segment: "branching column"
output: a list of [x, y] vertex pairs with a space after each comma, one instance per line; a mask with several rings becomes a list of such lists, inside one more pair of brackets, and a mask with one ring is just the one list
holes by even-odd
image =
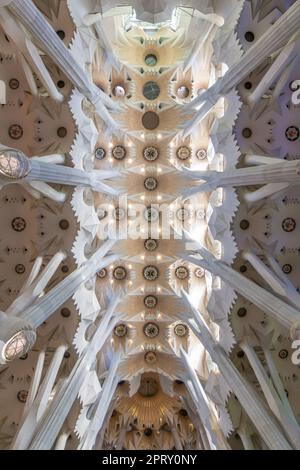
[[184, 135], [187, 136], [193, 129], [197, 125], [198, 125], [205, 116], [217, 102], [220, 97], [225, 95], [233, 89], [269, 56], [277, 51], [288, 42], [289, 39], [298, 31], [300, 24], [300, 0], [297, 0], [266, 32], [242, 57], [239, 61], [234, 64], [222, 78], [217, 81], [214, 85], [204, 92], [190, 104], [186, 106], [187, 110], [195, 109], [199, 110], [191, 123], [187, 124]]
[[112, 108], [116, 108], [115, 102], [110, 98], [91, 82], [87, 80], [87, 74], [80, 66], [72, 54], [60, 39], [53, 28], [31, 0], [12, 0], [8, 6], [9, 10], [18, 18], [43, 50], [63, 72], [78, 90], [87, 98], [91, 101], [108, 125], [116, 128], [116, 124], [106, 109], [104, 105]]
[[241, 375], [223, 349], [216, 342], [200, 314], [195, 308], [187, 295], [183, 293], [184, 297], [188, 301], [194, 316], [194, 322], [189, 321], [190, 326], [195, 334], [209, 353], [213, 361], [218, 365], [220, 373], [222, 374], [230, 389], [237, 397], [240, 403], [255, 426], [263, 439], [266, 443], [269, 449], [276, 450], [288, 450], [292, 448], [279, 428], [275, 420], [267, 409], [254, 389]]
[[200, 248], [199, 252], [203, 257], [202, 259], [186, 256], [185, 259], [209, 271], [216, 276], [218, 276], [236, 291], [274, 319], [291, 332], [293, 337], [300, 324], [300, 312], [260, 286], [217, 259], [204, 248]]
[[49, 450], [51, 449], [66, 418], [78, 395], [80, 389], [85, 380], [87, 371], [93, 362], [97, 353], [101, 350], [103, 346], [111, 334], [114, 327], [118, 319], [112, 319], [113, 314], [119, 301], [119, 297], [115, 297], [111, 302], [98, 328], [91, 341], [74, 366], [69, 376], [49, 406], [44, 416], [40, 422], [31, 443], [29, 448], [33, 450]]
[[58, 165], [50, 162], [52, 156], [55, 161], [60, 156], [58, 155], [43, 157], [34, 157], [30, 159], [20, 151], [3, 147], [0, 154], [0, 185], [5, 185], [20, 182], [26, 182], [41, 181], [49, 183], [64, 184], [64, 185], [90, 187], [95, 191], [106, 193], [112, 195], [117, 195], [120, 193], [106, 184], [102, 180], [113, 178], [119, 175], [117, 171], [102, 170], [86, 171], [62, 165]]

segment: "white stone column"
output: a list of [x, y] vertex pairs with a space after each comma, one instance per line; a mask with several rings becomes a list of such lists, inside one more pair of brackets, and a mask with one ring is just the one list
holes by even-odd
[[70, 436], [70, 432], [63, 432], [58, 438], [56, 443], [55, 444], [54, 450], [65, 450], [66, 445], [68, 440]]
[[[286, 45], [289, 39], [298, 31], [300, 24], [300, 0], [297, 0], [255, 43], [228, 71], [225, 75], [206, 91], [204, 92], [191, 103], [185, 107], [186, 111], [193, 109], [199, 110], [191, 123], [187, 123], [184, 136], [188, 135], [196, 125], [198, 125], [209, 111], [217, 102], [220, 97], [225, 95], [233, 89], [269, 56], [278, 51], [281, 47]], [[205, 106], [208, 101], [209, 105]]]
[[100, 42], [105, 51], [105, 52], [110, 63], [115, 69], [117, 72], [121, 72], [122, 65], [120, 61], [116, 55], [114, 48], [109, 38], [106, 33], [104, 25], [102, 23], [102, 14], [100, 13], [88, 14], [84, 19], [84, 24], [87, 26], [93, 26], [96, 32]]
[[80, 285], [87, 281], [103, 268], [119, 259], [119, 255], [115, 255], [105, 256], [115, 244], [116, 240], [107, 240], [85, 264], [73, 272], [45, 295], [41, 297], [42, 292], [57, 266], [57, 262], [60, 261], [64, 256], [61, 252], [54, 256], [43, 273], [37, 278], [41, 265], [42, 259], [38, 258], [36, 261], [28, 283], [26, 283], [19, 296], [8, 309], [9, 314], [0, 311], [0, 363], [4, 363], [9, 362], [25, 354], [34, 345], [36, 338], [36, 334], [35, 330], [61, 306], [66, 301], [72, 296]]
[[92, 450], [95, 445], [99, 431], [100, 431], [103, 425], [105, 418], [107, 412], [120, 378], [117, 372], [121, 361], [122, 355], [121, 349], [112, 356], [109, 372], [104, 382], [104, 384], [100, 396], [99, 401], [94, 414], [87, 430], [78, 447], [79, 450]]
[[[34, 302], [32, 306], [27, 308], [19, 314], [19, 317], [28, 322], [32, 327], [37, 328], [45, 321], [64, 303], [75, 293], [79, 286], [87, 281], [95, 275], [99, 271], [119, 259], [119, 255], [112, 255], [104, 257], [102, 246], [84, 265], [77, 269], [41, 298]], [[115, 244], [115, 240], [111, 240], [105, 243], [106, 252]]]
[[206, 22], [204, 25], [204, 31], [199, 31], [199, 36], [195, 42], [190, 53], [185, 60], [182, 67], [184, 73], [186, 73], [193, 64], [201, 50], [205, 47], [205, 44], [209, 39], [212, 44], [213, 39], [219, 27], [222, 26], [220, 23], [218, 25], [211, 23]]
[[116, 110], [118, 107], [115, 102], [88, 79], [88, 74], [80, 67], [75, 58], [60, 39], [53, 28], [31, 0], [12, 0], [8, 6], [9, 10], [17, 17], [29, 32], [40, 47], [58, 66], [73, 84], [84, 96], [90, 100], [95, 107], [97, 111], [110, 127], [116, 128], [117, 125], [105, 107], [104, 105]]
[[271, 157], [266, 155], [252, 154], [251, 155], [250, 153], [245, 155], [244, 159], [244, 163], [248, 165], [258, 165], [269, 164], [284, 163], [284, 160], [282, 160], [276, 157]]
[[201, 267], [209, 271], [216, 276], [218, 276], [226, 283], [231, 286], [234, 290], [247, 299], [278, 322], [284, 327], [288, 329], [294, 338], [297, 329], [300, 325], [300, 311], [289, 305], [285, 302], [236, 271], [225, 263], [216, 259], [209, 251], [202, 247], [200, 247], [199, 252], [203, 259], [196, 258], [189, 256], [184, 256], [184, 259]]
[[242, 257], [252, 265], [252, 266], [257, 272], [272, 289], [275, 293], [283, 297], [290, 303], [294, 305], [297, 309], [300, 308], [300, 295], [293, 284], [291, 283], [283, 273], [281, 268], [276, 260], [271, 256], [267, 252], [264, 256], [269, 265], [268, 266], [256, 255], [248, 250], [244, 250], [242, 253]]
[[258, 189], [259, 190], [246, 192], [243, 195], [243, 199], [248, 203], [253, 203], [259, 201], [263, 199], [271, 196], [275, 194], [277, 194], [286, 189], [290, 186], [290, 183], [273, 183], [275, 184], [270, 183], [270, 184], [265, 185]]
[[255, 185], [278, 184], [276, 183], [300, 184], [300, 161], [294, 161], [290, 162], [283, 161], [273, 164], [255, 166], [251, 167], [235, 169], [223, 172], [211, 171], [185, 171], [184, 173], [189, 179], [196, 180], [204, 180], [205, 182], [189, 189], [183, 193], [185, 197], [189, 197], [200, 192], [212, 191], [219, 187], [239, 187]]
[[212, 359], [217, 365], [221, 374], [222, 374], [230, 389], [237, 397], [241, 405], [267, 445], [269, 449], [276, 450], [290, 450], [291, 446], [288, 442], [279, 428], [275, 420], [251, 385], [246, 381], [236, 368], [228, 356], [215, 340], [200, 314], [192, 304], [188, 296], [183, 292], [184, 297], [189, 303], [196, 325], [189, 321], [189, 323], [195, 334], [209, 353]]
[[285, 72], [294, 61], [299, 54], [300, 41], [293, 41], [287, 44], [276, 59], [247, 100], [250, 105], [251, 106], [255, 105], [261, 98], [278, 79], [280, 76], [284, 79], [279, 88], [277, 88], [278, 92], [282, 91], [282, 88], [287, 81], [287, 77], [285, 76]]
[[78, 359], [69, 376], [61, 388], [54, 397], [39, 423], [32, 440], [28, 448], [34, 450], [49, 450], [51, 449], [64, 422], [77, 397], [86, 377], [87, 372], [94, 361], [96, 355], [102, 348], [105, 343], [112, 333], [112, 331], [119, 319], [117, 317], [112, 319], [114, 311], [120, 299], [118, 297], [113, 299], [102, 319], [100, 324], [90, 343]]
[[220, 444], [218, 440], [218, 437], [214, 429], [213, 430], [214, 419], [206, 394], [194, 369], [191, 364], [188, 356], [185, 351], [181, 347], [180, 352], [181, 358], [185, 366], [188, 378], [186, 384], [190, 392], [199, 413], [199, 415], [203, 424], [212, 450], [216, 450], [220, 449]]

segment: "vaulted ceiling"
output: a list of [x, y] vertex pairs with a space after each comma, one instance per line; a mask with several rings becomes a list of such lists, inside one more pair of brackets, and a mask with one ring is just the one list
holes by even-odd
[[0, 1], [0, 78], [1, 82], [0, 131], [0, 347], [0, 449], [251, 449], [300, 448], [299, 364], [293, 355], [298, 332], [300, 262], [299, 258], [300, 190], [297, 182], [300, 151], [299, 104], [295, 104], [298, 75], [300, 0], [221, 0], [181, 1], [47, 0]]

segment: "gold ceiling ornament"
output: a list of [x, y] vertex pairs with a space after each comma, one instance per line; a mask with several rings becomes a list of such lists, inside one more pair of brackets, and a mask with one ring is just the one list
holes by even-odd
[[178, 159], [183, 160], [188, 160], [191, 156], [191, 151], [189, 147], [185, 146], [182, 146], [178, 148], [176, 154]]
[[146, 161], [154, 161], [158, 159], [159, 155], [159, 149], [153, 146], [148, 146], [150, 147], [146, 147], [143, 152], [143, 156]]
[[[177, 398], [166, 395], [160, 388], [159, 383], [155, 393], [150, 396], [144, 396], [139, 392], [132, 397], [122, 397], [116, 407], [121, 414], [132, 416], [132, 419], [137, 421], [136, 427], [141, 430], [148, 428], [160, 429], [161, 424], [168, 417], [179, 411], [181, 407], [180, 400]], [[149, 376], [141, 379], [144, 380], [149, 380]]]
[[112, 155], [115, 160], [123, 160], [126, 156], [127, 152], [125, 147], [121, 145], [118, 145], [114, 147], [112, 151]]

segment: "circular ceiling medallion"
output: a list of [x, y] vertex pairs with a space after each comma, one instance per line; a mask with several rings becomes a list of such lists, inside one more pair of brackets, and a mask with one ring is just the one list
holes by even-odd
[[247, 31], [244, 36], [247, 42], [253, 42], [255, 40], [255, 36], [253, 32], [251, 31]]
[[23, 135], [23, 129], [20, 125], [16, 124], [11, 124], [13, 125], [9, 126], [8, 133], [10, 138], [14, 140], [19, 140]]
[[114, 328], [114, 332], [115, 336], [120, 337], [125, 337], [127, 334], [127, 326], [124, 324], [119, 324]]
[[186, 160], [190, 158], [191, 156], [191, 151], [189, 147], [185, 146], [182, 146], [178, 148], [176, 154], [178, 159], [182, 160]]
[[103, 160], [105, 158], [106, 154], [106, 150], [104, 148], [100, 147], [95, 150], [95, 158], [99, 160]]
[[299, 139], [300, 132], [298, 127], [294, 126], [289, 126], [291, 127], [288, 127], [285, 133], [287, 140], [293, 142]]
[[159, 150], [155, 147], [151, 146], [144, 148], [143, 155], [144, 159], [148, 161], [156, 161], [159, 156]]
[[144, 216], [145, 220], [149, 222], [153, 222], [157, 220], [159, 217], [159, 211], [157, 208], [150, 206], [152, 207], [147, 207], [147, 208], [144, 212]]
[[183, 85], [178, 88], [177, 93], [178, 98], [182, 99], [186, 99], [189, 95], [190, 94], [190, 90], [185, 86]]
[[145, 307], [149, 308], [151, 309], [156, 307], [158, 302], [158, 300], [156, 296], [152, 295], [147, 295], [144, 299], [144, 303]]
[[104, 279], [107, 275], [107, 270], [104, 268], [101, 269], [101, 270], [97, 272], [97, 277], [101, 279]]
[[113, 276], [116, 280], [120, 281], [126, 279], [127, 275], [127, 273], [126, 269], [122, 266], [119, 266], [115, 268], [113, 272]]
[[159, 126], [160, 120], [158, 114], [153, 111], [148, 111], [143, 115], [142, 119], [142, 123], [146, 130], [154, 130]]
[[123, 160], [126, 156], [126, 150], [124, 146], [118, 145], [113, 148], [112, 153], [113, 158], [117, 160]]
[[126, 92], [125, 93], [125, 88], [121, 85], [116, 85], [115, 87], [114, 85], [113, 91], [113, 95], [118, 98], [122, 98], [124, 97]]
[[159, 272], [157, 268], [155, 266], [149, 265], [144, 268], [143, 273], [144, 279], [149, 281], [153, 281], [157, 280], [159, 276]]
[[242, 136], [247, 139], [248, 139], [252, 137], [252, 130], [249, 128], [244, 128], [242, 131]]
[[26, 222], [24, 218], [20, 217], [17, 217], [12, 220], [12, 227], [14, 231], [18, 232], [22, 232], [26, 227]]
[[182, 324], [177, 324], [174, 328], [174, 333], [179, 337], [183, 337], [187, 336], [188, 332], [188, 327], [186, 325]]
[[156, 55], [152, 53], [150, 53], [146, 55], [145, 60], [146, 65], [150, 67], [153, 67], [157, 65], [158, 60]]
[[20, 84], [19, 80], [14, 78], [9, 80], [9, 87], [13, 90], [15, 90], [19, 88]]
[[153, 191], [157, 189], [158, 183], [157, 179], [153, 177], [147, 177], [144, 181], [144, 185], [145, 189], [149, 191]]
[[200, 279], [201, 278], [203, 278], [204, 274], [204, 269], [200, 267], [198, 268], [196, 268], [194, 272], [195, 276]]
[[149, 338], [156, 338], [159, 334], [159, 328], [157, 324], [150, 322], [144, 326], [144, 331], [143, 329], [145, 336], [147, 336]]
[[282, 223], [282, 228], [284, 231], [289, 233], [290, 232], [294, 231], [296, 227], [296, 221], [292, 218], [289, 217], [289, 218], [284, 219]]
[[238, 317], [243, 318], [247, 315], [247, 309], [243, 307], [242, 307], [238, 309], [237, 313]]
[[141, 396], [146, 397], [151, 397], [155, 396], [158, 392], [159, 390], [159, 386], [158, 382], [154, 378], [148, 377], [147, 378], [143, 377], [141, 380], [140, 386], [138, 392]]
[[62, 308], [60, 312], [62, 317], [65, 318], [69, 318], [71, 314], [71, 312], [68, 308], [64, 307], [65, 308]]
[[60, 229], [63, 230], [68, 230], [70, 225], [69, 221], [65, 219], [61, 219], [63, 220], [60, 220], [59, 225]]
[[8, 151], [4, 151], [0, 156], [0, 174], [10, 179], [18, 179], [26, 177], [29, 173], [31, 169], [30, 160], [21, 152], [19, 152], [12, 150]]
[[156, 240], [152, 239], [148, 239], [144, 241], [144, 246], [146, 250], [151, 252], [156, 250], [158, 246], [158, 242]]
[[283, 273], [288, 274], [290, 274], [292, 271], [292, 266], [290, 264], [286, 264], [284, 265], [283, 265], [282, 269]]
[[189, 215], [189, 213], [188, 209], [184, 208], [179, 208], [176, 212], [176, 216], [179, 221], [182, 222], [183, 222], [188, 219]]
[[17, 264], [15, 267], [15, 272], [18, 274], [24, 274], [25, 272], [25, 266], [22, 264]]
[[152, 351], [148, 351], [144, 356], [144, 359], [146, 363], [151, 365], [156, 363], [157, 361], [157, 357], [156, 353]]
[[180, 266], [176, 268], [175, 272], [175, 276], [180, 280], [184, 280], [188, 278], [189, 276], [189, 270], [184, 266]]
[[248, 220], [244, 219], [240, 222], [240, 228], [243, 230], [247, 230], [250, 226], [250, 224]]
[[203, 148], [199, 149], [198, 149], [196, 153], [196, 157], [200, 160], [205, 160], [207, 157], [207, 150]]
[[146, 83], [143, 88], [143, 94], [145, 98], [149, 100], [153, 100], [157, 99], [160, 94], [160, 88], [158, 84], [157, 83], [153, 81], [150, 81]]
[[3, 357], [6, 362], [10, 362], [18, 357], [25, 355], [31, 348], [34, 344], [36, 340], [36, 332], [29, 330], [23, 330], [12, 336], [12, 337], [5, 345], [2, 353]]

